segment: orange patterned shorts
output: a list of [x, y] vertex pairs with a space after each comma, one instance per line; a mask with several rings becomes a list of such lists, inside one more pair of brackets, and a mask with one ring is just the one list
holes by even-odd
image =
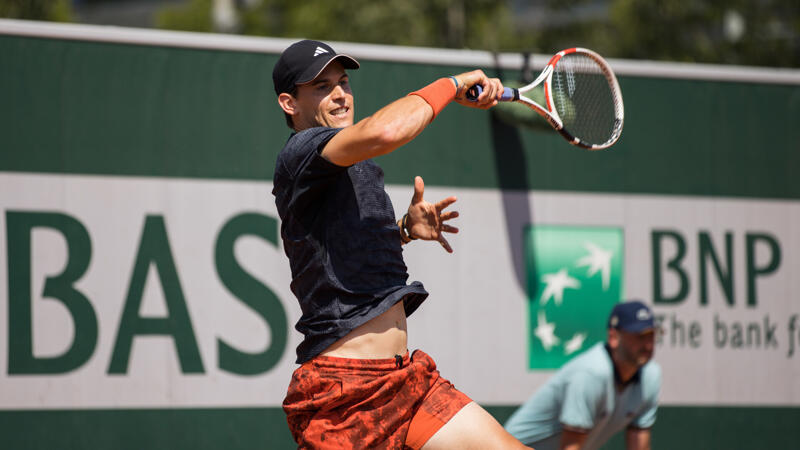
[[411, 355], [389, 359], [353, 359], [319, 356], [305, 363], [294, 371], [283, 406], [292, 435], [300, 448], [328, 449], [375, 448], [386, 449], [419, 448], [463, 407], [472, 401], [440, 375], [432, 358], [418, 349]]

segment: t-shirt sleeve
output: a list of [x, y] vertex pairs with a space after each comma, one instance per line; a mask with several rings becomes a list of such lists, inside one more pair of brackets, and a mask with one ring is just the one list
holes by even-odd
[[276, 182], [279, 177], [281, 183], [288, 185], [288, 209], [298, 212], [302, 212], [320, 196], [330, 185], [340, 173], [347, 170], [347, 167], [339, 166], [330, 162], [320, 155], [324, 147], [341, 129], [318, 127], [305, 130], [295, 135], [290, 139], [279, 158], [278, 164], [280, 166], [276, 172]]
[[603, 398], [603, 386], [601, 381], [587, 373], [576, 373], [571, 378], [565, 387], [566, 391], [564, 397], [564, 401], [559, 419], [562, 424], [570, 428], [582, 430], [589, 430], [593, 428], [595, 424], [595, 414]]
[[642, 380], [645, 400], [645, 403], [641, 413], [635, 417], [629, 426], [635, 428], [639, 428], [643, 429], [650, 428], [654, 425], [656, 419], [661, 382], [661, 373], [660, 368], [656, 363], [652, 363], [643, 374]]
[[633, 428], [638, 428], [645, 429], [650, 428], [654, 425], [656, 417], [657, 409], [657, 403], [649, 403], [643, 412], [633, 420], [629, 426]]

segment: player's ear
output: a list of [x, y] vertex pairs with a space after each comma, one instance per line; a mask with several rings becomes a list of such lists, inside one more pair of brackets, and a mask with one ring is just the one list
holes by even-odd
[[608, 337], [607, 341], [609, 346], [612, 350], [617, 348], [619, 344], [620, 335], [619, 334], [618, 330], [617, 330], [613, 328], [609, 328], [608, 331]]
[[278, 97], [278, 103], [285, 113], [290, 115], [294, 115], [297, 106], [295, 98], [291, 94], [287, 93], [281, 93]]

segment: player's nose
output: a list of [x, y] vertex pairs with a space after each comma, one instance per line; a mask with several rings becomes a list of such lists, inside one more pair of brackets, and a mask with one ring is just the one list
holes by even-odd
[[333, 90], [331, 94], [331, 98], [337, 99], [345, 97], [346, 93], [344, 89], [341, 85], [336, 85]]

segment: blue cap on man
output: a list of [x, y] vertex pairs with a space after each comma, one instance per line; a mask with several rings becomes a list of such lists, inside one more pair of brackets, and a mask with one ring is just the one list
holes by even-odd
[[631, 333], [641, 333], [648, 330], [656, 328], [653, 314], [649, 307], [642, 302], [634, 300], [615, 305], [611, 312], [608, 322], [608, 328], [612, 328]]

